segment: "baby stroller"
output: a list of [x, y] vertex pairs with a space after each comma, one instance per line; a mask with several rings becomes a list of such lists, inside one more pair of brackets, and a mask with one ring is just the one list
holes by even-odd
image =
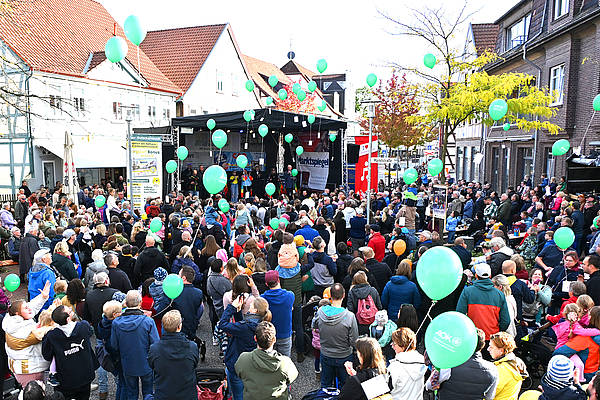
[[196, 368], [196, 378], [198, 389], [198, 400], [223, 400], [228, 398], [228, 394], [226, 382], [226, 376], [225, 369], [221, 368]]
[[556, 343], [550, 337], [546, 336], [542, 330], [536, 330], [521, 339], [515, 352], [518, 357], [522, 359], [527, 366], [527, 369], [532, 380], [540, 380], [546, 372], [547, 366], [552, 356]]

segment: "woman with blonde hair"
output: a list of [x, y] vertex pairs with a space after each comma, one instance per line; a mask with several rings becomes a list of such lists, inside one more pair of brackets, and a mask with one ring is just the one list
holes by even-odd
[[498, 275], [492, 278], [492, 282], [496, 288], [502, 292], [505, 296], [509, 313], [510, 318], [510, 322], [509, 326], [506, 331], [515, 337], [517, 333], [516, 328], [515, 321], [517, 314], [517, 306], [516, 301], [512, 293], [509, 279], [504, 275]]
[[493, 359], [499, 375], [494, 400], [517, 400], [524, 379], [528, 377], [526, 367], [522, 360], [513, 353], [516, 347], [515, 341], [513, 336], [506, 332], [501, 332], [491, 335], [488, 348], [489, 354]]
[[131, 243], [138, 247], [140, 249], [144, 247], [147, 234], [144, 227], [143, 222], [139, 221], [133, 225], [131, 236]]
[[386, 364], [380, 345], [374, 338], [366, 338], [359, 338], [356, 342], [355, 346], [359, 363], [358, 370], [354, 370], [351, 361], [347, 361], [344, 365], [349, 376], [342, 388], [339, 396], [339, 400], [368, 400], [363, 388], [362, 383], [382, 375], [382, 384], [377, 385], [383, 390], [380, 395], [389, 393], [389, 388], [387, 387]]
[[416, 349], [417, 342], [415, 333], [409, 328], [404, 327], [396, 330], [392, 335], [392, 347], [395, 352], [395, 358], [392, 359], [388, 367], [392, 389], [391, 395], [395, 399], [418, 400], [423, 399], [424, 376], [427, 370], [424, 358]]
[[107, 229], [105, 224], [102, 223], [97, 225], [95, 229], [96, 233], [93, 237], [94, 247], [96, 249], [102, 249], [102, 248], [108, 237], [107, 234]]
[[55, 247], [51, 265], [53, 267], [68, 281], [79, 277], [78, 273], [73, 262], [70, 258], [71, 255], [67, 241], [64, 239], [57, 243]]
[[233, 279], [238, 275], [244, 271], [240, 268], [238, 263], [236, 259], [232, 257], [227, 262], [224, 270], [223, 275], [233, 282]]

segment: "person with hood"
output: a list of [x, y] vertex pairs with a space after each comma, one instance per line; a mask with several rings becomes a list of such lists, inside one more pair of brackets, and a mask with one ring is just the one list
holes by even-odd
[[99, 366], [97, 359], [91, 347], [90, 340], [93, 334], [92, 328], [87, 321], [75, 322], [76, 318], [74, 311], [66, 306], [60, 305], [52, 311], [52, 320], [57, 324], [57, 328], [50, 330], [44, 337], [42, 344], [42, 355], [48, 361], [54, 360], [56, 365], [56, 374], [59, 384], [55, 389], [69, 399], [86, 400], [90, 398], [91, 383], [95, 377], [95, 371]]
[[154, 373], [155, 390], [154, 395], [154, 400], [185, 400], [197, 398], [196, 377], [195, 371], [199, 360], [197, 344], [187, 339], [182, 332], [182, 318], [180, 312], [176, 310], [171, 310], [162, 317], [162, 325], [164, 333], [159, 341], [151, 345], [148, 356], [148, 362]]
[[501, 332], [491, 335], [488, 350], [498, 371], [498, 381], [494, 400], [508, 400], [517, 398], [521, 388], [522, 383], [528, 376], [524, 362], [513, 353], [516, 347], [513, 336], [506, 332]]
[[274, 348], [279, 352], [289, 357], [291, 353], [292, 345], [292, 320], [293, 306], [296, 298], [293, 292], [282, 288], [280, 282], [280, 274], [276, 271], [268, 271], [265, 275], [265, 283], [269, 289], [263, 293], [262, 297], [269, 303], [269, 308], [275, 316], [272, 319], [277, 331], [277, 342]]
[[390, 281], [385, 286], [382, 293], [381, 301], [383, 306], [387, 311], [389, 316], [393, 318], [397, 316], [401, 306], [404, 304], [412, 304], [417, 310], [421, 305], [421, 296], [415, 283], [410, 280], [412, 267], [407, 260], [401, 261], [396, 270], [396, 275], [391, 277]]
[[512, 249], [506, 245], [505, 241], [500, 237], [493, 237], [489, 242], [491, 246], [492, 252], [491, 254], [487, 256], [488, 264], [491, 269], [491, 277], [495, 276], [502, 273], [502, 263], [507, 260], [509, 260], [514, 253]]
[[345, 362], [353, 360], [353, 349], [358, 337], [358, 328], [356, 319], [353, 313], [342, 307], [342, 302], [345, 296], [345, 292], [342, 284], [336, 283], [331, 288], [331, 305], [327, 305], [319, 308], [312, 322], [312, 329], [318, 329], [320, 334], [320, 340], [321, 348], [320, 352], [321, 370], [321, 376], [320, 383], [322, 388], [334, 386], [336, 377], [339, 382], [339, 386], [343, 386], [347, 379], [348, 375], [343, 369]]
[[33, 229], [26, 233], [21, 242], [19, 250], [19, 270], [21, 282], [25, 282], [30, 269], [34, 260], [34, 254], [40, 249], [39, 247], [37, 233], [38, 235], [38, 229], [36, 225]]
[[506, 299], [504, 294], [495, 288], [490, 278], [491, 274], [491, 270], [490, 266], [484, 263], [479, 263], [474, 266], [475, 276], [476, 280], [473, 285], [464, 288], [459, 298], [456, 311], [466, 314], [474, 323], [476, 327], [483, 330], [487, 341], [491, 335], [501, 331], [506, 331], [510, 324], [510, 317]]
[[93, 278], [97, 273], [104, 272], [108, 275], [108, 268], [104, 262], [104, 258], [103, 253], [101, 249], [95, 249], [92, 253], [92, 258], [93, 262], [89, 264], [85, 271], [84, 280], [87, 289], [90, 290], [92, 289], [94, 285]]
[[392, 347], [395, 353], [395, 357], [391, 361], [388, 367], [388, 371], [392, 386], [391, 395], [394, 400], [420, 400], [423, 398], [424, 376], [427, 371], [424, 358], [416, 349], [416, 334], [409, 328], [403, 327], [392, 333]]
[[237, 374], [235, 368], [235, 364], [242, 353], [253, 351], [256, 347], [256, 342], [254, 338], [257, 325], [262, 321], [271, 321], [272, 315], [269, 309], [269, 304], [265, 299], [260, 297], [255, 299], [250, 308], [248, 313], [243, 316], [241, 311], [244, 304], [243, 297], [238, 297], [225, 309], [221, 318], [218, 324], [218, 328], [230, 335], [229, 340], [229, 344], [225, 353], [224, 362], [226, 367], [228, 388], [230, 389], [233, 400], [239, 400], [243, 399], [243, 382]]
[[550, 360], [546, 374], [542, 377], [541, 384], [543, 394], [538, 398], [541, 400], [587, 400], [587, 392], [580, 386], [579, 379], [579, 370], [574, 367], [574, 363], [570, 359], [563, 355], [555, 355]]
[[28, 288], [29, 298], [35, 298], [49, 281], [51, 285], [50, 292], [50, 296], [42, 307], [41, 310], [48, 308], [52, 303], [54, 296], [54, 284], [57, 278], [50, 266], [52, 258], [48, 250], [47, 249], [43, 249], [36, 252], [33, 259], [34, 261], [28, 275]]
[[155, 247], [155, 239], [148, 235], [145, 242], [146, 248], [141, 252], [136, 261], [134, 269], [134, 275], [139, 278], [139, 281], [142, 282], [149, 278], [153, 277], [154, 270], [159, 267], [169, 270], [169, 267], [167, 259], [162, 251]]
[[325, 242], [319, 235], [313, 239], [312, 244], [314, 251], [312, 254], [314, 265], [311, 269], [311, 275], [315, 286], [315, 290], [320, 296], [326, 288], [331, 286], [334, 282], [334, 277], [337, 272], [336, 264], [330, 256], [325, 253]]
[[142, 383], [142, 396], [152, 395], [153, 379], [153, 372], [149, 365], [147, 355], [151, 345], [159, 341], [159, 337], [155, 323], [151, 318], [146, 316], [140, 308], [142, 298], [140, 293], [134, 289], [127, 293], [125, 301], [126, 309], [121, 316], [113, 320], [111, 331], [111, 345], [120, 355], [120, 360], [123, 370], [123, 374], [125, 398], [130, 399], [137, 399], [139, 394], [139, 379]]
[[199, 288], [201, 287], [204, 275], [200, 271], [198, 265], [194, 262], [192, 258], [192, 254], [189, 246], [182, 246], [179, 251], [178, 256], [174, 260], [171, 267], [171, 273], [178, 274], [181, 269], [185, 266], [189, 267], [193, 269], [195, 273], [195, 278], [193, 283], [195, 287]]
[[160, 267], [154, 270], [154, 281], [149, 287], [149, 293], [152, 298], [154, 303], [153, 307], [156, 313], [161, 313], [164, 309], [168, 307], [170, 300], [164, 293], [162, 285], [168, 274], [164, 268]]
[[234, 243], [233, 257], [238, 258], [244, 251], [244, 246], [247, 241], [251, 238], [249, 228], [245, 225], [240, 225], [236, 230], [236, 235]]
[[369, 310], [370, 314], [374, 317], [376, 312], [383, 309], [382, 303], [378, 291], [368, 284], [366, 273], [363, 271], [359, 271], [353, 275], [352, 283], [347, 298], [347, 307], [348, 311], [353, 312], [357, 317], [359, 335], [363, 335], [368, 334], [370, 324], [374, 322], [374, 319], [369, 321], [363, 321], [357, 313], [362, 311], [360, 305], [361, 300], [368, 305], [372, 303], [376, 309], [374, 310]]
[[258, 347], [250, 352], [242, 353], [235, 364], [235, 369], [244, 386], [244, 399], [249, 400], [277, 399], [284, 400], [290, 399], [289, 387], [298, 376], [298, 371], [290, 358], [277, 352], [273, 349], [276, 339], [276, 330], [274, 325], [267, 321], [262, 321], [256, 326], [255, 339]]
[[367, 246], [374, 250], [374, 257], [378, 262], [382, 262], [385, 255], [385, 248], [386, 242], [385, 238], [381, 234], [379, 225], [374, 224], [369, 226], [370, 232], [370, 236], [369, 241]]
[[50, 292], [53, 285], [48, 280], [41, 291], [29, 302], [22, 300], [13, 301], [8, 310], [7, 314], [2, 321], [2, 329], [5, 333], [6, 342], [5, 346], [9, 366], [19, 384], [24, 387], [32, 380], [43, 380], [45, 372], [51, 364], [43, 358], [42, 351], [42, 338], [46, 331], [42, 328], [38, 328], [37, 322], [33, 319], [42, 309], [48, 299], [52, 299]]

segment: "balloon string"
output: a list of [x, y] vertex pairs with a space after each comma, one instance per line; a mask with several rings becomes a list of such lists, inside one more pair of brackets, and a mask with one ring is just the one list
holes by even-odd
[[199, 226], [198, 226], [196, 230], [196, 232], [193, 240], [187, 251], [184, 256], [184, 258], [188, 256], [191, 252], [191, 251], [195, 244], [196, 238], [197, 240], [198, 232], [201, 230]]
[[415, 341], [418, 334], [425, 323], [428, 319], [431, 319], [430, 313], [437, 302], [437, 300], [432, 300], [432, 303], [428, 310], [426, 315], [415, 333], [415, 335], [409, 344], [406, 348], [406, 349], [410, 349]]
[[590, 129], [592, 121], [593, 121], [596, 111], [595, 109], [590, 119], [588, 126], [585, 131], [581, 142], [579, 146], [580, 148], [580, 153], [581, 151], [582, 153], [581, 148], [583, 145], [587, 134], [589, 129]]
[[140, 78], [138, 82], [139, 82], [139, 86], [141, 90], [142, 84], [142, 77], [140, 59], [140, 50], [138, 45], [137, 47], [137, 56], [138, 68], [138, 72], [140, 76], [139, 78]]

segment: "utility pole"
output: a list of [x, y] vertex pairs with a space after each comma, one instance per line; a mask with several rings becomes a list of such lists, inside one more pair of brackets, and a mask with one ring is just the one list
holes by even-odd
[[373, 98], [371, 98], [361, 103], [367, 105], [367, 117], [369, 120], [369, 134], [368, 157], [368, 167], [367, 165], [368, 174], [367, 178], [368, 186], [366, 193], [367, 203], [366, 207], [367, 219], [367, 224], [370, 224], [370, 213], [371, 191], [371, 171], [373, 146], [372, 137], [372, 123], [375, 116], [375, 106], [379, 101]]

